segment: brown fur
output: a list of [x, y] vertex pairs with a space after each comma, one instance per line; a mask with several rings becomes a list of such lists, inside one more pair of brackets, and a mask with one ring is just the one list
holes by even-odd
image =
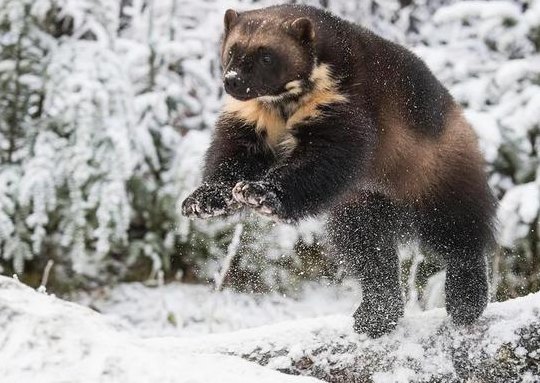
[[379, 141], [375, 152], [375, 156], [369, 177], [370, 181], [382, 189], [380, 190], [394, 199], [411, 202], [420, 201], [425, 197], [429, 198], [432, 192], [445, 187], [445, 183], [464, 169], [476, 172], [481, 172], [482, 157], [479, 152], [474, 132], [465, 119], [459, 106], [454, 105], [452, 111], [448, 113], [447, 119], [442, 135], [437, 137], [428, 137], [417, 132], [405, 125], [395, 113], [391, 113], [381, 123], [379, 129]]
[[444, 257], [447, 266], [445, 286], [446, 308], [456, 324], [471, 324], [486, 307], [488, 289], [485, 256], [494, 241], [493, 221], [495, 206], [483, 168], [483, 163], [474, 134], [451, 95], [420, 59], [403, 47], [382, 38], [365, 29], [313, 7], [298, 5], [283, 5], [240, 13], [227, 11], [222, 55], [224, 90], [237, 100], [229, 99], [219, 120], [206, 158], [204, 183], [183, 205], [184, 214], [202, 217], [233, 213], [239, 204], [282, 221], [291, 222], [323, 212], [329, 215], [328, 238], [340, 260], [362, 282], [363, 302], [354, 315], [356, 331], [378, 336], [395, 328], [404, 308], [400, 285], [399, 259], [395, 249], [404, 241], [416, 238], [420, 246]]

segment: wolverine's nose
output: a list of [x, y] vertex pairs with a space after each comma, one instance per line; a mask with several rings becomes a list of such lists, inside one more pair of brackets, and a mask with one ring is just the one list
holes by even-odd
[[243, 77], [239, 76], [236, 71], [228, 71], [224, 76], [223, 81], [225, 90], [227, 93], [235, 98], [242, 100], [246, 100], [253, 97], [253, 93], [247, 83]]
[[231, 76], [232, 77], [225, 77], [224, 82], [225, 90], [229, 93], [236, 93], [240, 90], [241, 82], [238, 77], [234, 76], [235, 77]]

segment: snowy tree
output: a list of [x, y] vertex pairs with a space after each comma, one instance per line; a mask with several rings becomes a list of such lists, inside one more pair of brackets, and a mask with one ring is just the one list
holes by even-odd
[[[233, 260], [225, 282], [257, 290], [290, 288], [291, 282], [320, 275], [337, 277], [335, 266], [324, 256], [323, 220], [308, 221], [299, 227], [278, 225], [254, 215], [193, 222], [179, 215], [178, 203], [199, 184], [202, 159], [221, 103], [220, 69], [218, 53], [224, 12], [228, 7], [240, 10], [271, 5], [273, 1], [115, 0], [0, 0], [0, 263], [6, 272], [41, 273], [47, 258], [56, 260], [54, 275], [62, 282], [154, 278], [163, 270], [167, 278], [183, 273], [185, 280], [211, 280], [222, 272], [222, 262], [238, 222], [244, 223], [237, 256]], [[309, 0], [300, 2], [325, 7], [343, 17], [366, 26], [388, 38], [407, 45], [423, 58], [466, 110], [466, 114], [478, 133], [488, 164], [491, 184], [501, 202], [499, 212], [501, 252], [494, 258], [493, 267], [500, 298], [518, 295], [539, 288], [538, 190], [539, 96], [540, 1], [517, 0], [464, 2], [453, 0], [372, 0], [361, 2], [345, 0]], [[403, 276], [409, 300], [426, 308], [441, 303], [442, 285], [441, 265], [413, 248], [402, 250]]]
[[1, 259], [11, 262], [13, 269], [19, 272], [23, 271], [24, 261], [30, 259], [33, 254], [40, 251], [45, 231], [44, 227], [47, 222], [46, 212], [53, 207], [54, 198], [50, 198], [51, 180], [47, 174], [41, 174], [32, 181], [40, 190], [40, 195], [22, 195], [20, 181], [24, 174], [24, 165], [34, 153], [31, 143], [35, 141], [39, 130], [40, 118], [43, 112], [44, 90], [44, 79], [42, 74], [46, 67], [49, 51], [54, 48], [56, 43], [53, 37], [46, 33], [46, 20], [41, 17], [39, 5], [32, 1], [4, 0], [0, 4], [0, 201], [0, 245]]
[[65, 249], [74, 272], [93, 277], [108, 266], [107, 257], [111, 260], [111, 254], [123, 255], [127, 246], [127, 233], [129, 228], [131, 210], [127, 184], [139, 159], [132, 136], [134, 130], [131, 89], [122, 69], [119, 57], [107, 48], [93, 42], [75, 41], [63, 46], [54, 53], [50, 64], [45, 107], [49, 130], [44, 135], [54, 134], [61, 142], [56, 159], [57, 182], [58, 192], [66, 194], [55, 211], [57, 218], [54, 239], [57, 247]]
[[116, 31], [115, 23], [109, 15], [119, 13], [106, 2], [46, 1], [32, 2], [9, 1], [1, 9], [3, 33], [2, 88], [1, 116], [2, 154], [0, 171], [2, 204], [0, 239], [3, 259], [12, 261], [13, 270], [21, 274], [24, 270], [24, 261], [36, 257], [38, 263], [46, 258], [53, 258], [73, 271], [94, 277], [109, 265], [101, 260], [106, 256], [112, 259], [118, 245], [125, 246], [130, 219], [130, 206], [125, 185], [137, 162], [129, 136], [133, 126], [129, 83], [125, 81], [118, 56], [111, 51]]
[[[182, 241], [175, 229], [178, 216], [176, 204], [182, 190], [195, 184], [194, 176], [199, 165], [189, 160], [194, 156], [198, 159], [203, 154], [195, 141], [195, 153], [184, 141], [189, 141], [190, 137], [183, 138], [189, 129], [203, 129], [209, 127], [213, 120], [204, 122], [203, 117], [213, 117], [211, 112], [202, 113], [202, 102], [216, 102], [217, 98], [214, 93], [217, 88], [209, 70], [200, 69], [201, 58], [204, 51], [205, 37], [194, 33], [189, 38], [178, 33], [186, 28], [186, 17], [177, 11], [182, 4], [176, 1], [135, 1], [123, 6], [122, 13], [127, 18], [120, 32], [117, 51], [128, 59], [130, 79], [135, 86], [135, 112], [141, 152], [145, 160], [137, 170], [137, 175], [131, 180], [134, 212], [130, 241], [131, 255], [136, 258], [141, 254], [152, 260], [152, 275], [162, 268], [171, 271], [171, 258], [177, 253]], [[179, 172], [174, 167], [190, 164]], [[182, 182], [182, 178], [193, 179], [190, 183]], [[183, 145], [188, 151], [180, 150]]]

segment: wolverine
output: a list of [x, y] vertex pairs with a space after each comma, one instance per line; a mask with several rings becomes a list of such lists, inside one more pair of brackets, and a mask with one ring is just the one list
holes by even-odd
[[329, 245], [351, 274], [360, 280], [363, 294], [362, 302], [354, 315], [354, 329], [373, 337], [381, 336], [395, 327], [404, 310], [397, 248], [399, 244], [414, 240], [425, 250], [440, 255], [446, 264], [445, 294], [447, 311], [456, 325], [472, 324], [482, 313], [488, 301], [487, 255], [493, 246], [495, 202], [489, 187], [476, 137], [457, 103], [421, 60], [407, 49], [326, 11], [303, 5], [281, 5], [245, 12], [227, 11], [221, 53], [224, 88], [228, 97], [217, 122], [210, 147], [206, 155], [202, 185], [183, 202], [182, 213], [189, 217], [205, 218], [231, 214], [246, 208], [280, 221], [293, 223], [305, 217], [326, 213]]

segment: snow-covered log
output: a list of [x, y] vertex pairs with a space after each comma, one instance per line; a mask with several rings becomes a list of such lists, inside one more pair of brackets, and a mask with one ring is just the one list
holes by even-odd
[[352, 318], [344, 316], [334, 316], [289, 322], [236, 332], [234, 337], [228, 335], [214, 335], [191, 342], [192, 350], [236, 355], [286, 373], [312, 376], [328, 382], [359, 383], [369, 382], [384, 383], [404, 382], [487, 383], [540, 382], [540, 293], [509, 301], [490, 304], [479, 322], [469, 327], [459, 328], [451, 324], [443, 308], [406, 316], [392, 334], [374, 340], [352, 332]]
[[[405, 382], [487, 382], [491, 383], [540, 382], [540, 293], [502, 303], [492, 303], [479, 323], [467, 328], [455, 328], [448, 320], [443, 309], [409, 315], [401, 321], [393, 334], [374, 340], [352, 332], [352, 319], [346, 316], [333, 316], [288, 322], [228, 333], [187, 338], [143, 338], [136, 336], [122, 325], [89, 309], [42, 294], [12, 279], [0, 276], [0, 381], [5, 382], [187, 382], [191, 383], [262, 382], [314, 382], [318, 379], [331, 382], [378, 382], [382, 383]], [[285, 374], [306, 375], [302, 377]]]

